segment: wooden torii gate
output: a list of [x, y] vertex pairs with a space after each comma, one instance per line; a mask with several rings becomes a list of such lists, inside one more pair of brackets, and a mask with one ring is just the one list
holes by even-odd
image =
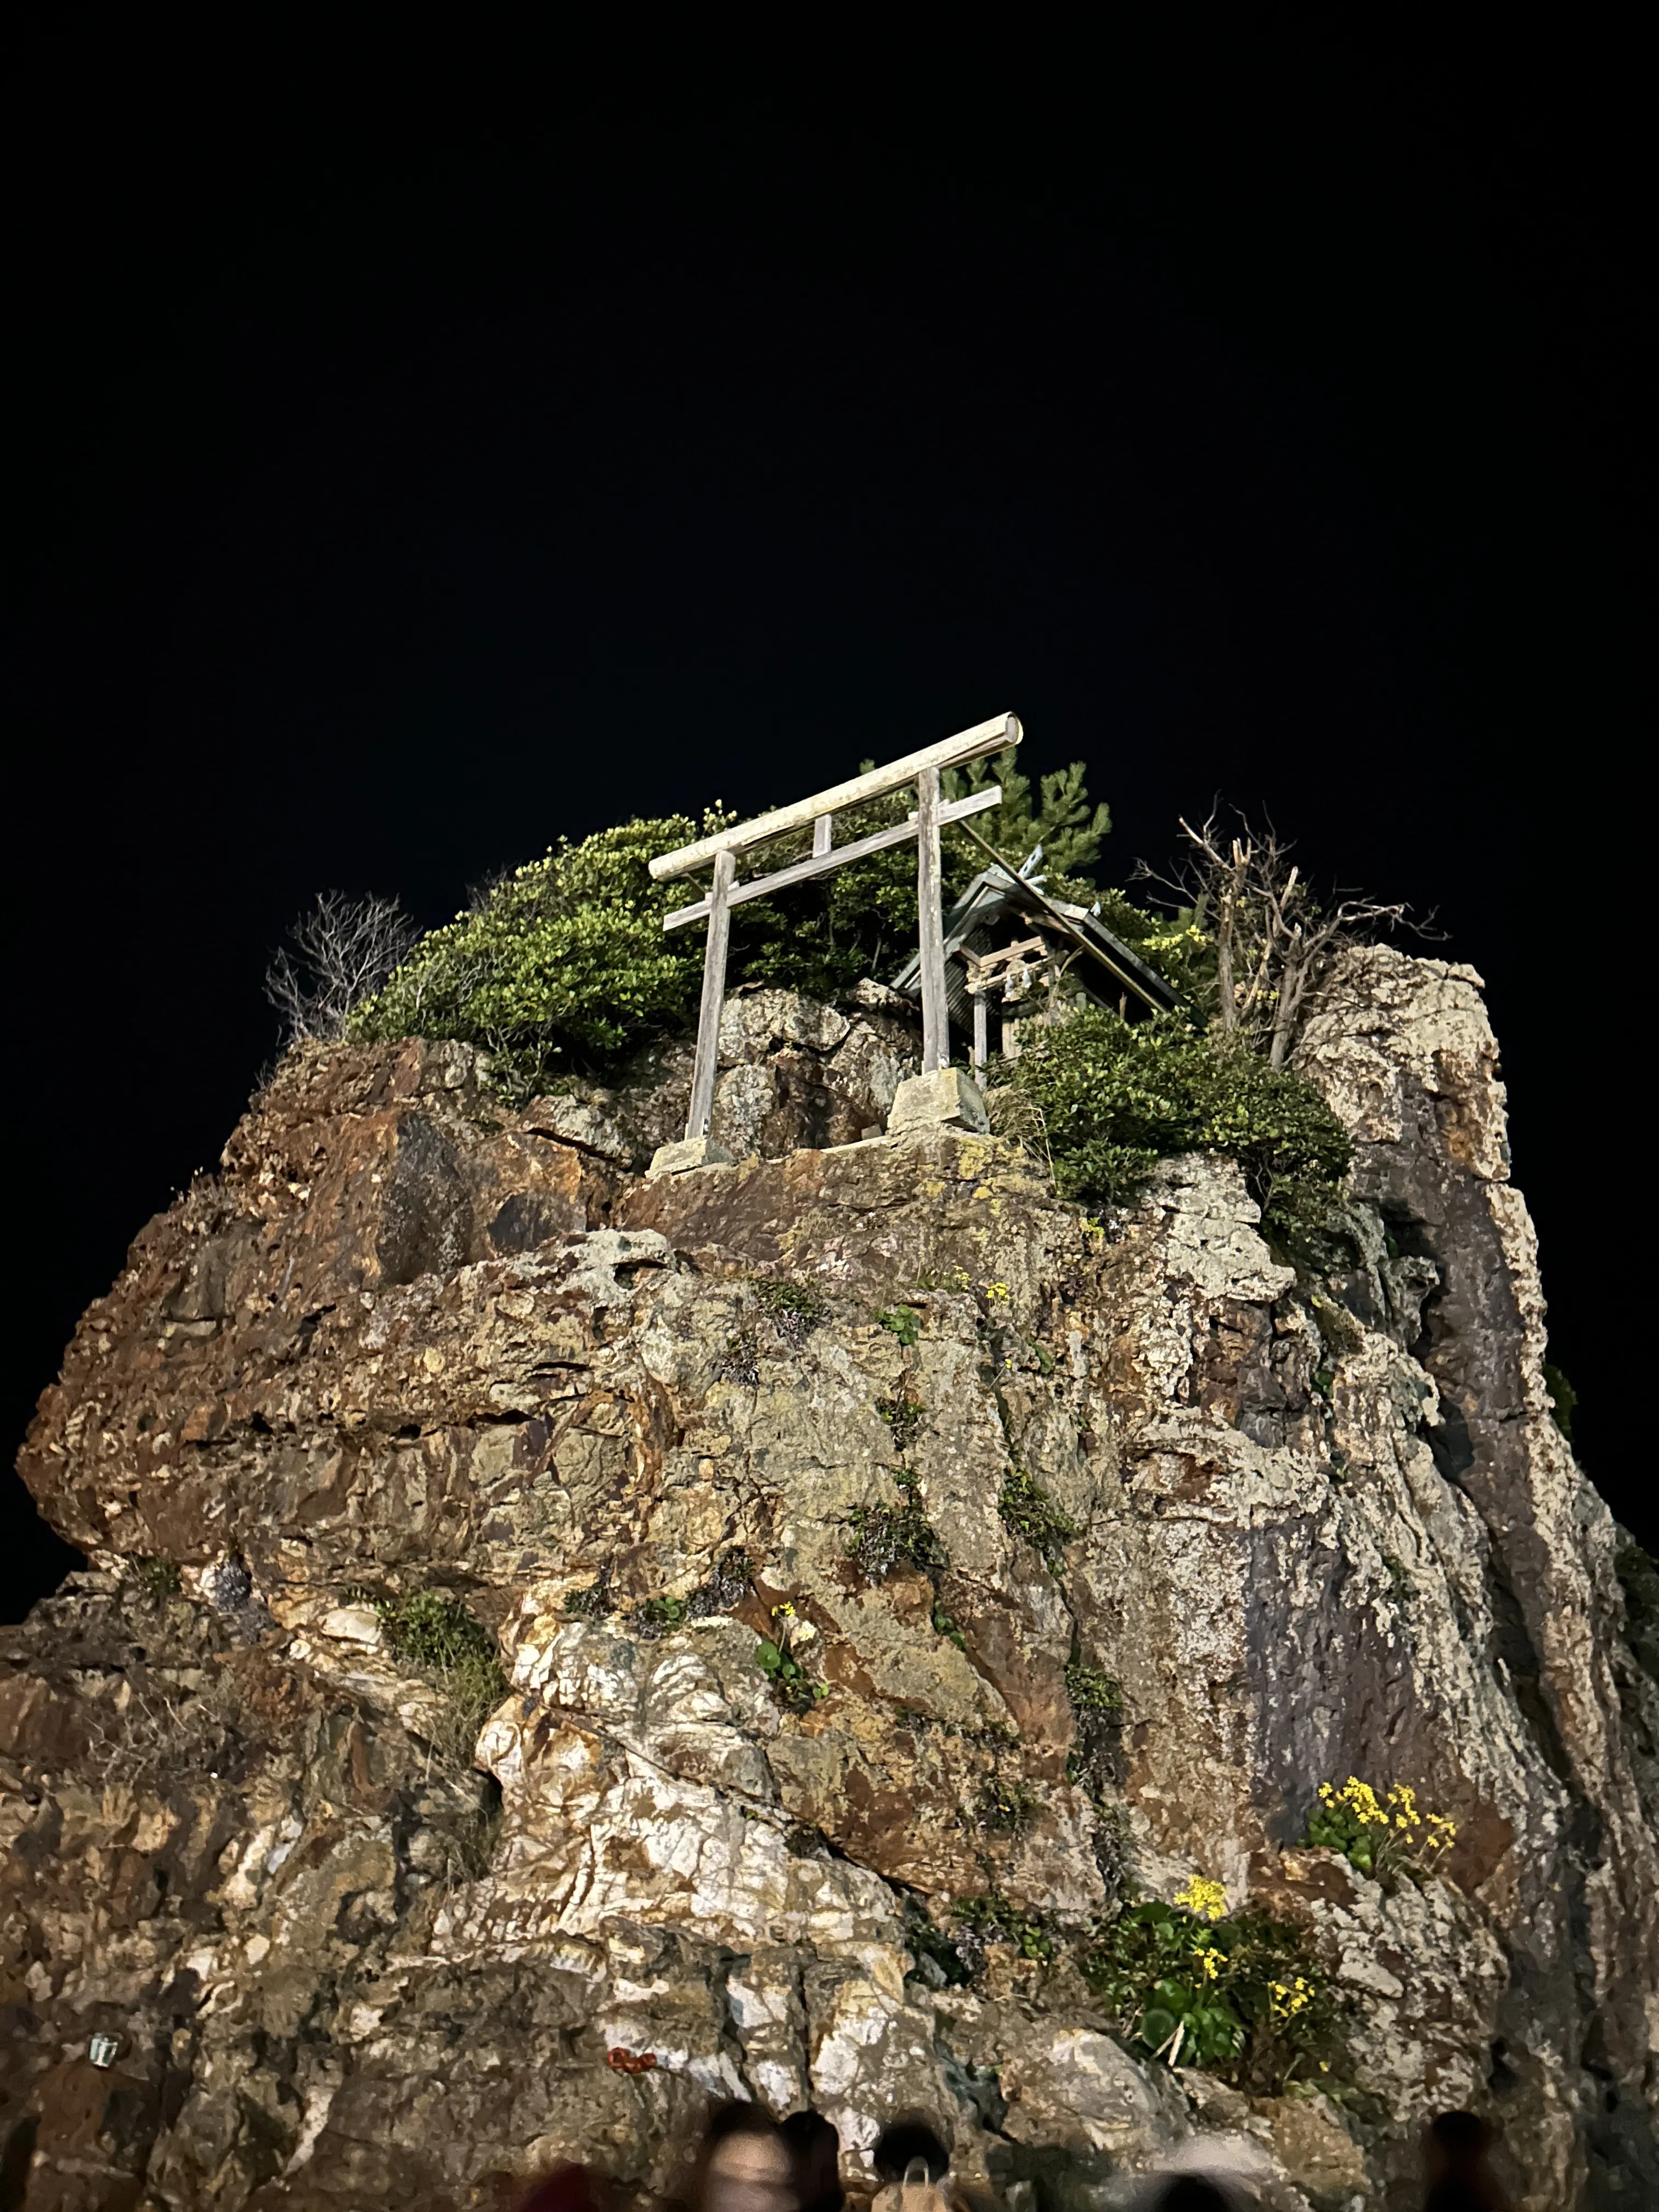
[[[665, 915], [663, 927], [669, 931], [706, 919], [708, 924], [687, 1140], [706, 1139], [712, 1113], [732, 908], [831, 872], [914, 837], [917, 841], [920, 969], [923, 1018], [922, 1073], [942, 1070], [949, 1063], [949, 1018], [946, 1006], [939, 830], [942, 826], [998, 805], [1002, 792], [995, 786], [961, 799], [940, 803], [940, 774], [1021, 742], [1019, 718], [1007, 712], [940, 742], [795, 803], [651, 860], [649, 872], [656, 881], [673, 880], [713, 863], [713, 884], [708, 896]], [[908, 820], [837, 848], [832, 836], [836, 812], [908, 786], [915, 785], [918, 804]], [[764, 876], [738, 881], [738, 855], [810, 824], [814, 833], [811, 855]]]

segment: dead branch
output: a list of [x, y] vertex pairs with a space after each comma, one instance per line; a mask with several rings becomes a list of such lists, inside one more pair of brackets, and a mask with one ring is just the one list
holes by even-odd
[[416, 933], [398, 901], [370, 895], [355, 900], [337, 890], [319, 894], [312, 910], [296, 919], [288, 934], [295, 951], [279, 948], [265, 974], [265, 994], [283, 1018], [286, 1045], [307, 1037], [332, 1041], [342, 1036], [347, 1018], [359, 1001], [380, 987], [406, 957]]

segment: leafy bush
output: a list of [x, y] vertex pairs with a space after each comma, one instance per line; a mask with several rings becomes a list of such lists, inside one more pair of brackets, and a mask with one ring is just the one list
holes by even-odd
[[1114, 2012], [1132, 2048], [1143, 2057], [1206, 2069], [1245, 2089], [1279, 2095], [1297, 2073], [1328, 2073], [1341, 2051], [1337, 2003], [1328, 1976], [1311, 1956], [1300, 1929], [1257, 1912], [1226, 1917], [1221, 1885], [1195, 1881], [1174, 1905], [1149, 1900], [1128, 1907], [1097, 1936], [1079, 1960], [1087, 1980]]
[[133, 1580], [152, 1604], [161, 1605], [170, 1597], [179, 1593], [182, 1588], [182, 1573], [177, 1564], [163, 1557], [137, 1557], [131, 1563]]
[[665, 936], [661, 919], [671, 905], [684, 902], [682, 888], [653, 884], [647, 860], [699, 834], [688, 817], [632, 821], [574, 844], [568, 841], [498, 882], [476, 909], [423, 936], [381, 988], [356, 1008], [346, 1034], [367, 1039], [419, 1036], [457, 1038], [489, 1050], [501, 1087], [520, 1096], [544, 1090], [561, 1073], [613, 1056], [642, 1034], [680, 1024], [698, 991], [703, 945], [696, 929]]
[[1322, 1784], [1304, 1838], [1308, 1844], [1340, 1851], [1359, 1872], [1386, 1881], [1402, 1873], [1419, 1883], [1455, 1841], [1456, 1823], [1439, 1813], [1419, 1811], [1414, 1790], [1409, 1785], [1395, 1784], [1380, 1800], [1372, 1786], [1352, 1776], [1339, 1789], [1329, 1782]]
[[1026, 1048], [1010, 1070], [1010, 1079], [1040, 1109], [1059, 1190], [1066, 1196], [1117, 1202], [1129, 1198], [1159, 1158], [1195, 1149], [1212, 1149], [1237, 1157], [1268, 1226], [1284, 1236], [1316, 1231], [1330, 1214], [1352, 1157], [1351, 1141], [1316, 1088], [1289, 1071], [1274, 1071], [1238, 1042], [1197, 1036], [1173, 1016], [1133, 1025], [1110, 1011], [1090, 1009], [1051, 1030], [1028, 1030]]

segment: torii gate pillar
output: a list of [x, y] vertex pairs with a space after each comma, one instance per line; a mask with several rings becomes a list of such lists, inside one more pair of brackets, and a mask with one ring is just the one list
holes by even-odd
[[[919, 951], [923, 1024], [922, 1073], [899, 1087], [889, 1131], [901, 1126], [986, 1127], [983, 1107], [972, 1081], [951, 1070], [944, 946], [940, 828], [1000, 804], [1001, 791], [994, 787], [959, 800], [941, 802], [940, 773], [1020, 743], [1023, 732], [1018, 716], [1004, 713], [969, 730], [803, 800], [651, 860], [649, 872], [657, 881], [670, 880], [713, 862], [714, 881], [708, 898], [665, 915], [665, 931], [707, 918], [708, 928], [691, 1097], [684, 1141], [659, 1148], [651, 1172], [677, 1171], [727, 1158], [709, 1139], [732, 907], [832, 871], [914, 836], [918, 843]], [[908, 820], [837, 848], [833, 842], [833, 816], [840, 811], [909, 785], [915, 785], [918, 805]], [[738, 882], [737, 855], [810, 824], [814, 831], [811, 856], [760, 878]]]

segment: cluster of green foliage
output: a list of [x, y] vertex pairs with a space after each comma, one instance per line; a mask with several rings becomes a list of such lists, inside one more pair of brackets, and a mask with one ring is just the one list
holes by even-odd
[[544, 1091], [562, 1074], [605, 1063], [641, 1036], [679, 1024], [697, 992], [702, 949], [696, 931], [664, 934], [662, 915], [680, 898], [649, 878], [649, 859], [700, 834], [688, 817], [629, 823], [575, 843], [567, 841], [497, 882], [474, 910], [423, 936], [381, 988], [353, 1011], [346, 1034], [365, 1039], [420, 1036], [458, 1038], [489, 1052], [496, 1080], [510, 1096]]
[[133, 1580], [152, 1604], [161, 1605], [182, 1590], [181, 1570], [175, 1562], [161, 1557], [137, 1557], [131, 1562]]
[[643, 1601], [635, 1610], [630, 1620], [635, 1634], [642, 1641], [653, 1641], [683, 1626], [688, 1616], [689, 1607], [686, 1601], [679, 1598], [657, 1597]]
[[1189, 1150], [1211, 1149], [1237, 1157], [1268, 1227], [1285, 1237], [1316, 1234], [1329, 1218], [1352, 1156], [1351, 1140], [1316, 1087], [1293, 1073], [1273, 1070], [1244, 1045], [1196, 1035], [1175, 1016], [1133, 1024], [1110, 1011], [1088, 1009], [1054, 1029], [1029, 1031], [1027, 1047], [1010, 1070], [1010, 1079], [1042, 1112], [1058, 1189], [1066, 1196], [1115, 1202], [1128, 1199], [1159, 1158]]
[[[509, 1097], [532, 1096], [579, 1072], [605, 1072], [642, 1039], [686, 1027], [697, 1003], [702, 955], [702, 932], [663, 933], [664, 915], [696, 895], [684, 884], [654, 884], [647, 866], [655, 855], [726, 827], [736, 817], [715, 808], [698, 823], [684, 815], [635, 819], [579, 841], [562, 840], [541, 858], [506, 873], [453, 921], [422, 936], [386, 982], [350, 1013], [345, 1033], [367, 1041], [419, 1036], [459, 1038], [489, 1053], [495, 1082]], [[857, 981], [901, 965], [916, 940], [915, 847], [903, 842], [864, 861], [732, 910], [728, 981], [772, 984], [832, 1000]], [[953, 795], [1000, 780], [1004, 799], [973, 825], [999, 854], [1018, 866], [1040, 842], [1050, 869], [1077, 876], [1094, 862], [1110, 823], [1107, 808], [1089, 803], [1082, 763], [1042, 778], [1036, 798], [1011, 751], [945, 780]], [[837, 816], [836, 839], [844, 843], [905, 819], [911, 797], [900, 791]], [[942, 843], [946, 894], [955, 895], [986, 862], [983, 851], [959, 830], [946, 827]], [[784, 866], [810, 850], [810, 830], [748, 855], [749, 873]], [[1066, 878], [1072, 892], [1092, 899], [1093, 886]], [[1156, 933], [1152, 916], [1130, 924]]]
[[941, 1601], [935, 1598], [932, 1613], [932, 1626], [935, 1632], [944, 1637], [965, 1653], [969, 1650], [965, 1635]]
[[1328, 1977], [1310, 1954], [1301, 1929], [1255, 1911], [1225, 1917], [1184, 1905], [1148, 1900], [1128, 1907], [1095, 1936], [1079, 1960], [1087, 1980], [1117, 2017], [1120, 2028], [1139, 2055], [1204, 2069], [1255, 2094], [1280, 2094], [1294, 2077], [1328, 2074], [1342, 2052], [1338, 2003]]
[[856, 1507], [848, 1514], [847, 1524], [851, 1534], [849, 1555], [866, 1576], [879, 1580], [902, 1562], [928, 1571], [947, 1565], [946, 1555], [922, 1508], [917, 1492], [917, 1475], [906, 1471], [892, 1471], [892, 1480], [901, 1496], [896, 1503]]
[[[1098, 859], [1101, 845], [1112, 827], [1109, 806], [1090, 802], [1085, 787], [1086, 767], [1080, 761], [1041, 778], [1038, 795], [1034, 802], [1030, 779], [1019, 769], [1018, 750], [1011, 747], [958, 770], [945, 770], [940, 778], [942, 796], [951, 801], [998, 785], [1003, 793], [999, 805], [974, 818], [973, 828], [1001, 859], [1018, 870], [1040, 845], [1046, 888], [1056, 888], [1056, 879], [1071, 892], [1086, 892], [1091, 902], [1097, 894], [1085, 879]], [[969, 878], [986, 864], [984, 854], [969, 839], [946, 827], [944, 836], [961, 872]]]
[[1016, 1466], [1009, 1469], [999, 1498], [999, 1510], [1005, 1524], [1034, 1546], [1054, 1575], [1060, 1572], [1063, 1547], [1080, 1534], [1078, 1527], [1030, 1473]]
[[900, 1396], [878, 1399], [875, 1408], [891, 1431], [896, 1449], [902, 1455], [911, 1449], [922, 1422], [924, 1409], [920, 1401], [908, 1395]]
[[763, 1639], [757, 1644], [754, 1656], [757, 1665], [769, 1678], [785, 1708], [799, 1712], [810, 1711], [817, 1700], [829, 1696], [828, 1685], [813, 1680], [805, 1668], [786, 1647], [770, 1639]]
[[369, 1599], [381, 1623], [386, 1645], [395, 1656], [419, 1668], [444, 1692], [447, 1711], [445, 1743], [440, 1747], [459, 1760], [470, 1759], [472, 1745], [485, 1717], [506, 1694], [507, 1682], [496, 1657], [493, 1638], [459, 1600], [436, 1589], [425, 1589], [403, 1598], [357, 1591]]
[[1066, 1667], [1065, 1679], [1068, 1697], [1075, 1712], [1121, 1714], [1124, 1702], [1121, 1686], [1115, 1678], [1080, 1661], [1073, 1661]]
[[1039, 1806], [1036, 1794], [1024, 1781], [996, 1776], [983, 1783], [973, 1818], [975, 1825], [985, 1832], [993, 1833], [1021, 1834], [1028, 1828]]
[[757, 1285], [757, 1298], [761, 1310], [780, 1335], [793, 1347], [799, 1348], [807, 1336], [828, 1317], [829, 1307], [826, 1299], [816, 1288], [784, 1280], [763, 1280]]
[[983, 1942], [1012, 1945], [1023, 1959], [1042, 1964], [1052, 1963], [1060, 1947], [1056, 1935], [1047, 1917], [1036, 1909], [1020, 1907], [994, 1893], [957, 1899], [951, 1909], [954, 1920]]
[[891, 1332], [906, 1348], [915, 1346], [919, 1340], [922, 1316], [917, 1309], [910, 1305], [902, 1304], [878, 1311], [875, 1316], [877, 1325]]

